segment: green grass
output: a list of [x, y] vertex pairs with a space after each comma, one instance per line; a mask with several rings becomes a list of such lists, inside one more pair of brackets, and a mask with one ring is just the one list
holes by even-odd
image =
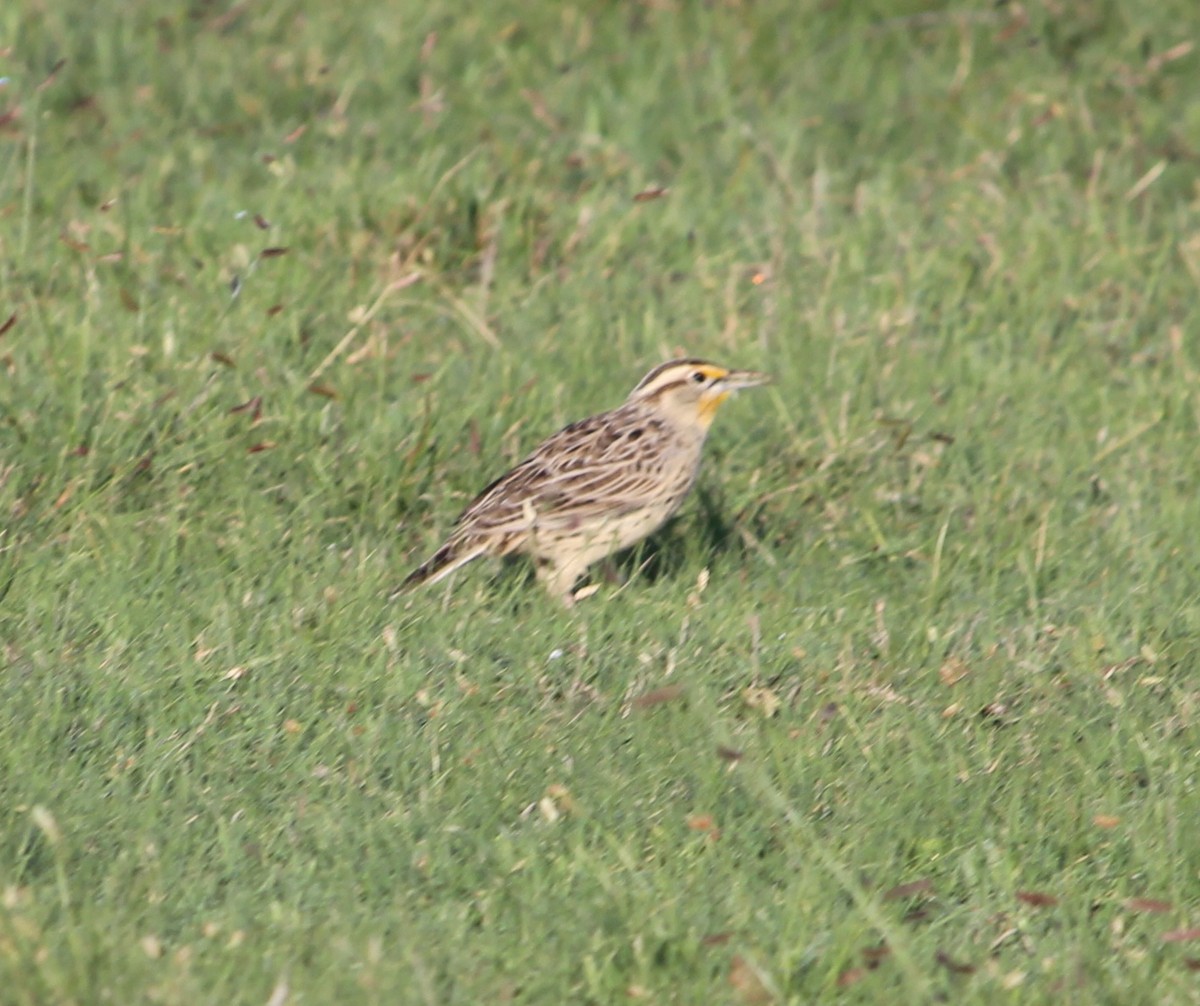
[[[1199, 20], [1192, 0], [946, 6], [805, 3], [161, 5], [31, 1], [0, 13], [0, 325], [0, 488], [0, 1000], [6, 1002], [313, 1003], [1200, 1003], [1200, 940], [1173, 939], [1200, 925], [1200, 550], [1200, 185]], [[466, 569], [451, 585], [386, 600], [475, 491], [562, 423], [619, 402], [645, 370], [678, 350], [773, 372], [777, 383], [722, 410], [698, 492], [670, 528], [634, 553], [571, 615], [543, 596], [521, 564]]]

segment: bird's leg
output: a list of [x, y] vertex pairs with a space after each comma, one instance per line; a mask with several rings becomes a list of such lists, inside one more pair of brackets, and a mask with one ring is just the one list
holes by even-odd
[[537, 560], [537, 575], [550, 593], [568, 608], [574, 607], [575, 602], [573, 587], [586, 569], [586, 565], [575, 562], [556, 563], [551, 559], [542, 557]]

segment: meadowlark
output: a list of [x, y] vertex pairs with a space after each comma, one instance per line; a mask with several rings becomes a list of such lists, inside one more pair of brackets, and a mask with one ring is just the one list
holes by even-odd
[[573, 587], [590, 564], [638, 542], [658, 529], [676, 512], [696, 480], [705, 439], [718, 407], [736, 391], [765, 383], [766, 375], [746, 370], [732, 370], [698, 359], [675, 359], [650, 370], [620, 407], [573, 423], [545, 441], [520, 464], [488, 485], [458, 518], [448, 539], [429, 559], [410, 574], [396, 593], [422, 583], [435, 583], [480, 556], [525, 553], [533, 558], [540, 581], [569, 607], [574, 601]]

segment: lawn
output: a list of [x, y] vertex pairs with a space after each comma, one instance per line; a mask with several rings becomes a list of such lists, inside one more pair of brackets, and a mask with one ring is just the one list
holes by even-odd
[[[1200, 18], [1193, 0], [1050, 0], [974, 5], [766, 0], [552, 3], [142, 3], [29, 0], [0, 9], [0, 1001], [7, 1003], [725, 1003], [1200, 1004]], [[722, 408], [697, 490], [668, 529], [591, 575], [599, 590], [568, 613], [543, 593], [522, 561], [469, 566], [447, 583], [388, 599], [476, 491], [565, 423], [619, 403], [648, 368], [680, 352], [772, 373], [775, 382]]]

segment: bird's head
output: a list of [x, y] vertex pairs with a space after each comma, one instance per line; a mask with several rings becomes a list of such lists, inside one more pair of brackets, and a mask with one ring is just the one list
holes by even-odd
[[676, 359], [660, 365], [648, 373], [630, 394], [629, 401], [653, 403], [674, 420], [707, 430], [719, 406], [738, 390], [762, 385], [770, 379], [764, 374], [747, 370], [733, 370], [699, 359]]

